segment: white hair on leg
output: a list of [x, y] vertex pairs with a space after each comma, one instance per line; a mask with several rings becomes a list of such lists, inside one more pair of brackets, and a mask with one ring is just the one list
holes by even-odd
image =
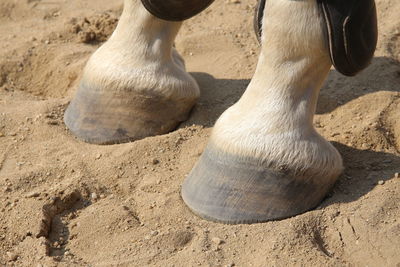
[[330, 69], [331, 65], [322, 27], [322, 20], [315, 0], [294, 1], [282, 0], [267, 0], [263, 21], [262, 49], [255, 74], [245, 93], [238, 102], [221, 115], [215, 126], [210, 141], [221, 150], [240, 156], [250, 156], [263, 161], [278, 162], [282, 165], [296, 169], [304, 169], [311, 168], [319, 170], [322, 177], [335, 177], [342, 171], [342, 160], [336, 149], [317, 133], [312, 124], [317, 102], [319, 91]]
[[182, 22], [171, 22], [158, 19], [149, 13], [143, 6], [139, 0], [125, 0], [124, 9], [117, 27], [113, 34], [107, 42], [95, 52], [87, 64], [84, 75], [87, 80], [94, 83], [103, 83], [100, 85], [106, 88], [110, 82], [113, 88], [117, 90], [120, 88], [131, 88], [132, 90], [144, 93], [152, 92], [161, 94], [167, 97], [176, 98], [186, 97], [193, 98], [198, 98], [200, 92], [193, 79], [185, 70], [182, 65], [173, 60], [173, 44], [176, 36], [181, 26]]

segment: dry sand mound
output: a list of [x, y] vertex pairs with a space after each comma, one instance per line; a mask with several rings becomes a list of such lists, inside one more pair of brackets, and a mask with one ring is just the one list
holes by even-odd
[[192, 214], [184, 205], [179, 196], [180, 185], [202, 152], [213, 124], [220, 114], [240, 97], [249, 81], [255, 68], [259, 48], [252, 30], [252, 18], [255, 1], [218, 1], [205, 12], [185, 23], [176, 44], [186, 61], [189, 70], [200, 84], [202, 95], [189, 120], [172, 133], [127, 144], [108, 146], [89, 145], [76, 140], [65, 128], [62, 121], [63, 112], [75, 89], [83, 67], [90, 54], [105, 40], [115, 26], [122, 7], [122, 1], [91, 0], [85, 1], [0, 0], [0, 265], [17, 266], [309, 266], [400, 266], [400, 179], [394, 176], [400, 169], [400, 2], [396, 0], [377, 0], [380, 23], [380, 36], [378, 50], [371, 66], [355, 78], [347, 78], [332, 70], [328, 80], [321, 92], [315, 123], [319, 132], [333, 143], [343, 155], [346, 169], [332, 192], [316, 210], [290, 219], [253, 225], [229, 226], [205, 221]]

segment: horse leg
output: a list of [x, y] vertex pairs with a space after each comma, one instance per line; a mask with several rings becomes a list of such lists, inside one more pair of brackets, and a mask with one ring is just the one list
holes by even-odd
[[182, 189], [182, 197], [191, 210], [204, 218], [225, 223], [252, 223], [284, 218], [296, 215], [316, 207], [332, 187], [342, 170], [342, 160], [337, 150], [321, 136], [317, 133], [313, 126], [313, 120], [319, 91], [330, 69], [331, 65], [327, 44], [325, 40], [322, 17], [316, 0], [291, 1], [287, 0], [266, 0], [262, 28], [262, 48], [255, 74], [247, 89], [239, 101], [223, 113], [214, 126], [208, 145], [197, 163], [184, 182]]
[[[188, 18], [205, 8], [204, 1], [193, 0], [187, 13], [188, 7], [175, 0], [161, 2], [157, 5], [157, 1], [137, 0], [125, 0], [124, 9], [117, 27], [112, 35], [91, 57], [87, 63], [78, 89], [65, 113], [64, 120], [71, 132], [84, 141], [97, 144], [109, 144], [127, 142], [150, 136], [167, 133], [175, 128], [181, 122], [187, 119], [189, 113], [199, 96], [199, 88], [195, 80], [186, 72], [184, 62], [182, 58], [173, 47], [174, 40], [182, 24], [181, 20]], [[174, 14], [170, 21], [164, 20], [154, 15], [169, 14]], [[192, 1], [183, 1], [190, 4]]]

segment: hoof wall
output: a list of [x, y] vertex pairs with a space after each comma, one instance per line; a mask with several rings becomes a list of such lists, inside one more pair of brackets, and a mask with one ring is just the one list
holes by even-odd
[[231, 224], [263, 222], [291, 217], [315, 208], [322, 200], [331, 188], [339, 174], [328, 177], [318, 177], [318, 173], [311, 171], [296, 172], [288, 170], [282, 170], [260, 163], [257, 159], [240, 157], [223, 152], [209, 145], [192, 171], [186, 179], [182, 188], [182, 198], [191, 210], [199, 216], [209, 220]]
[[92, 88], [82, 83], [75, 96], [66, 110], [64, 117], [64, 121], [66, 125], [74, 135], [85, 142], [97, 144], [114, 144], [128, 142], [141, 139], [147, 137], [166, 133], [175, 129], [179, 123], [187, 119], [188, 113], [194, 104], [194, 100], [185, 102], [181, 101], [177, 103], [171, 100], [154, 95], [143, 95], [127, 90], [123, 90], [116, 92]]

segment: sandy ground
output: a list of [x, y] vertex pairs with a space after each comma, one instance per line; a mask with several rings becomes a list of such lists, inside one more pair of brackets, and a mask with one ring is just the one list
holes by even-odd
[[62, 120], [63, 113], [75, 90], [84, 64], [93, 51], [109, 36], [116, 24], [122, 8], [122, 1], [94, 0], [0, 0], [0, 265], [15, 266], [394, 266], [400, 267], [400, 178], [396, 177], [400, 169], [400, 0], [377, 0], [380, 32], [378, 50], [371, 66], [355, 78], [347, 78], [332, 70], [320, 96], [315, 124], [319, 132], [336, 146], [343, 156], [346, 168], [332, 192], [316, 210], [286, 220], [250, 225], [226, 225], [205, 221], [192, 214], [180, 200], [180, 185], [204, 149], [212, 126], [220, 114], [240, 98], [254, 71], [259, 48], [252, 30], [253, 11], [256, 0], [219, 1], [200, 15], [186, 22], [176, 41], [177, 48], [186, 59], [187, 67], [201, 86], [202, 95], [189, 120], [172, 133], [125, 144], [109, 146], [88, 145], [77, 140], [66, 130]]

